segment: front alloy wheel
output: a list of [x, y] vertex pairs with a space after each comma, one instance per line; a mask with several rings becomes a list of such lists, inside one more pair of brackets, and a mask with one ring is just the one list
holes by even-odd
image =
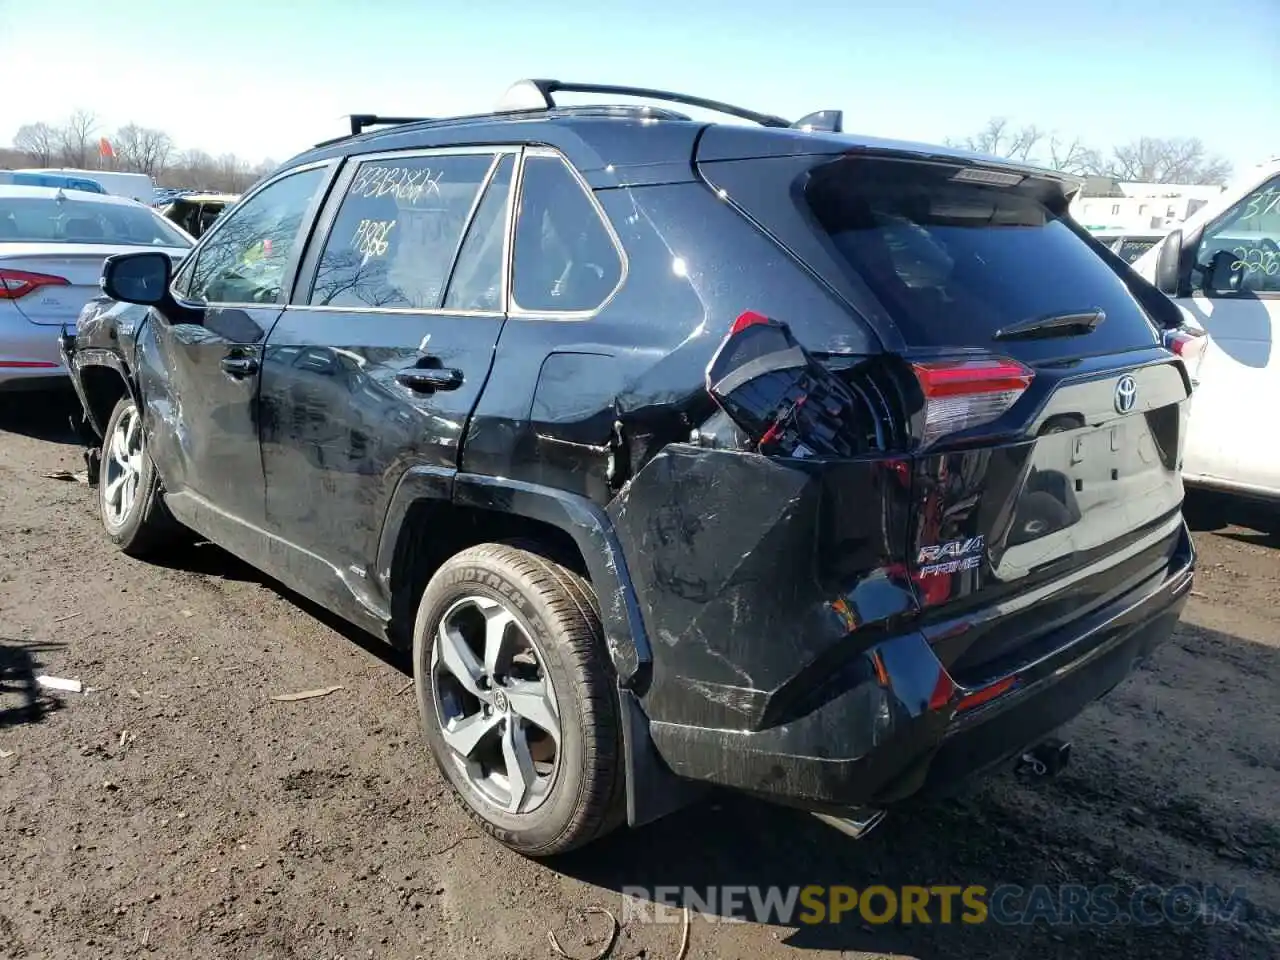
[[145, 434], [138, 407], [131, 397], [125, 396], [118, 401], [106, 425], [103, 453], [98, 460], [98, 496], [101, 519], [106, 531], [114, 543], [126, 554], [141, 557], [173, 541], [183, 530], [172, 517], [164, 503], [158, 474], [147, 452]]
[[144, 455], [141, 423], [136, 406], [131, 401], [115, 420], [102, 460], [100, 477], [103, 521], [109, 533], [118, 534], [131, 516], [140, 487], [143, 469], [142, 464]]

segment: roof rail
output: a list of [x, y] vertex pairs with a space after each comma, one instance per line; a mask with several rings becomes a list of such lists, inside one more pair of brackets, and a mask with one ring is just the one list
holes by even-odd
[[366, 128], [377, 125], [393, 125], [420, 122], [433, 119], [428, 117], [386, 117], [373, 114], [350, 114], [351, 136], [357, 136]]
[[822, 110], [811, 113], [793, 123], [779, 117], [701, 97], [649, 88], [561, 81], [549, 79], [526, 79], [518, 81], [508, 89], [498, 104], [498, 111], [531, 111], [554, 110], [557, 106], [552, 94], [559, 92], [592, 93], [638, 97], [688, 105], [742, 118], [769, 127], [791, 128], [808, 131], [842, 132], [843, 114], [837, 110]]
[[538, 111], [556, 109], [553, 94], [557, 92], [589, 93], [626, 96], [658, 100], [702, 108], [752, 121], [768, 127], [787, 127], [791, 124], [785, 119], [702, 97], [648, 88], [560, 81], [549, 79], [525, 79], [512, 85], [499, 102], [498, 109], [514, 111], [525, 110]]

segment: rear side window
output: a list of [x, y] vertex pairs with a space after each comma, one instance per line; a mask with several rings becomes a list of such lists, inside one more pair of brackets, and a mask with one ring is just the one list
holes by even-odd
[[[1154, 327], [1120, 278], [1050, 205], [1056, 187], [1030, 178], [1010, 187], [952, 180], [960, 168], [945, 164], [862, 157], [814, 157], [807, 170], [795, 176], [793, 167], [777, 167], [789, 179], [767, 185], [772, 196], [759, 212], [747, 209], [769, 229], [776, 218], [789, 215], [798, 221], [777, 232], [784, 235], [808, 231], [829, 259], [813, 268], [834, 270], [870, 290], [887, 311], [908, 347], [983, 347], [1030, 361], [1149, 347], [1156, 342]], [[1100, 309], [1107, 319], [1086, 336], [1009, 341], [993, 341], [995, 332], [1024, 320]], [[768, 171], [769, 163], [737, 161], [713, 166], [737, 169], [715, 172], [733, 199], [750, 202], [761, 193], [759, 183], [748, 188], [742, 179]]]
[[308, 303], [321, 306], [425, 310], [440, 308], [453, 262], [480, 190], [497, 158], [488, 153], [406, 157], [363, 162], [351, 181], [325, 243]]
[[514, 244], [513, 289], [515, 305], [526, 312], [585, 312], [597, 309], [611, 296], [622, 278], [622, 261], [612, 237], [586, 190], [563, 160], [556, 156], [532, 155], [525, 160], [520, 205]]

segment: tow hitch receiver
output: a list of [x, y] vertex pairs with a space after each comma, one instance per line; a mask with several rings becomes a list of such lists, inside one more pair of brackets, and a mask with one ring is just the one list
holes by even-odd
[[1037, 778], [1047, 778], [1055, 776], [1070, 762], [1071, 743], [1054, 738], [1050, 738], [1038, 744], [1022, 754], [1016, 765], [1016, 772]]

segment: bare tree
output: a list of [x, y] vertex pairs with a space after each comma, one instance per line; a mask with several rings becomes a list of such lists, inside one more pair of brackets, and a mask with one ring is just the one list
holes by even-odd
[[92, 147], [97, 125], [96, 115], [89, 111], [76, 110], [71, 116], [65, 126], [57, 132], [57, 141], [60, 158], [65, 165], [80, 168], [88, 168], [89, 158], [96, 152]]
[[197, 149], [190, 149], [183, 152], [179, 157], [172, 172], [172, 178], [181, 186], [204, 190], [213, 189], [215, 174], [215, 161], [207, 152]]
[[168, 134], [159, 130], [141, 127], [131, 123], [117, 131], [113, 145], [118, 160], [123, 167], [131, 171], [145, 173], [153, 177], [158, 176], [165, 168], [173, 151], [172, 141]]
[[217, 185], [219, 189], [235, 192], [241, 190], [251, 178], [247, 165], [234, 154], [228, 153], [220, 156], [217, 162]]
[[1097, 151], [1086, 146], [1078, 136], [1069, 141], [1060, 138], [1055, 135], [1049, 138], [1047, 146], [1048, 153], [1047, 163], [1050, 168], [1077, 176], [1095, 176], [1102, 168], [1102, 161]]
[[15, 134], [13, 142], [14, 148], [27, 155], [33, 164], [40, 167], [48, 167], [52, 165], [54, 154], [57, 148], [57, 135], [53, 128], [44, 122], [22, 125]]
[[117, 130], [113, 140], [113, 146], [116, 157], [122, 167], [131, 171], [137, 169], [141, 163], [141, 154], [142, 128], [131, 123]]
[[1106, 174], [1119, 180], [1146, 182], [1222, 185], [1230, 178], [1232, 171], [1231, 165], [1221, 157], [1210, 154], [1202, 141], [1197, 138], [1166, 138], [1142, 137], [1132, 142], [1115, 148], [1106, 166]]
[[1033, 124], [1015, 128], [1005, 117], [994, 117], [988, 121], [987, 125], [977, 134], [958, 140], [947, 139], [948, 145], [986, 154], [1029, 163], [1036, 148], [1046, 137], [1046, 133]]

